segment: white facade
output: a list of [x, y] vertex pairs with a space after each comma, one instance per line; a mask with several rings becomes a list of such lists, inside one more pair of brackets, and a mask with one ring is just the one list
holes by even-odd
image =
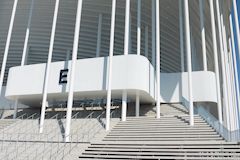
[[[70, 0], [66, 1], [56, 0], [5, 0], [0, 2], [0, 50], [3, 56], [0, 81], [1, 87], [6, 86], [5, 98], [16, 101], [15, 110], [18, 102], [33, 107], [42, 107], [41, 127], [43, 125], [45, 109], [49, 102], [62, 101], [68, 101], [67, 130], [70, 126], [71, 111], [73, 100], [92, 99], [107, 99], [107, 131], [110, 122], [109, 113], [112, 98], [122, 99], [122, 121], [126, 118], [127, 102], [136, 102], [136, 116], [139, 116], [138, 112], [141, 108], [141, 103], [156, 104], [156, 117], [160, 118], [161, 108], [159, 103], [182, 103], [190, 110], [190, 125], [194, 125], [193, 115], [195, 106], [202, 105], [207, 108], [212, 107], [211, 112], [230, 130], [236, 130], [240, 127], [231, 123], [239, 121], [239, 88], [236, 63], [240, 61], [235, 57], [240, 52], [235, 49], [240, 48], [238, 18], [236, 0], [211, 1], [195, 0], [196, 1], [182, 0], [128, 0], [124, 1], [112, 0]], [[233, 22], [230, 16], [234, 17], [236, 35], [234, 35]], [[238, 47], [235, 46], [234, 37], [236, 37]]]

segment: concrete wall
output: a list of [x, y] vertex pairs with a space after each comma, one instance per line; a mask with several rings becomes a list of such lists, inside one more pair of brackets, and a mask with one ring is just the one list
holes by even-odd
[[[113, 74], [112, 81], [113, 97], [121, 98], [122, 90], [127, 90], [129, 98], [134, 100], [136, 92], [140, 92], [141, 101], [148, 102], [154, 102], [155, 96], [155, 79], [154, 81], [155, 74], [154, 70], [148, 59], [142, 56], [130, 55], [126, 56], [113, 56]], [[23, 103], [40, 103], [42, 96], [46, 64], [38, 64], [34, 65], [30, 65], [10, 68], [6, 91], [6, 97], [10, 99], [14, 99], [18, 97]], [[75, 98], [82, 99], [80, 98], [97, 97], [106, 97], [107, 75], [108, 58], [106, 57], [99, 58], [83, 59], [77, 61], [76, 66], [76, 73], [74, 89], [75, 94]], [[188, 91], [187, 73], [161, 73], [161, 92], [162, 102], [178, 102], [187, 101]], [[215, 74], [211, 72], [204, 72], [193, 72], [193, 95], [194, 101], [205, 101], [216, 102], [216, 95]], [[70, 69], [71, 61], [63, 61], [61, 62], [55, 62], [51, 64], [50, 76], [48, 90], [48, 98], [53, 100], [66, 99], [68, 90], [68, 84], [59, 84], [60, 69]], [[70, 73], [68, 73], [67, 81], [69, 81]]]

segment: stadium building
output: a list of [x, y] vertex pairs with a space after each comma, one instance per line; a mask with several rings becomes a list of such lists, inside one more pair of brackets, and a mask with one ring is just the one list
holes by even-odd
[[0, 123], [1, 159], [143, 159], [240, 159], [240, 101], [238, 71], [240, 52], [240, 39], [237, 0], [59, 0], [0, 0], [0, 89], [1, 95], [0, 100], [1, 118]]

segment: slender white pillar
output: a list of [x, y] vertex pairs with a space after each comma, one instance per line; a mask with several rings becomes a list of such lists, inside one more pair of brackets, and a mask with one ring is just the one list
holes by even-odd
[[70, 136], [71, 117], [72, 113], [73, 97], [74, 82], [75, 76], [75, 64], [77, 59], [78, 47], [79, 38], [80, 30], [81, 19], [82, 9], [82, 0], [78, 0], [77, 12], [75, 26], [74, 40], [72, 56], [72, 60], [70, 74], [69, 92], [68, 95], [67, 110], [66, 121], [65, 138], [65, 142], [69, 142], [70, 138], [69, 136]]
[[140, 99], [139, 92], [136, 92], [136, 98], [135, 111], [135, 116], [138, 117], [139, 117], [140, 105]]
[[142, 0], [138, 0], [137, 4], [138, 2], [137, 11], [137, 55], [141, 55], [141, 4]]
[[25, 35], [25, 38], [23, 51], [21, 63], [21, 67], [22, 66], [26, 64], [26, 60], [28, 49], [28, 44], [30, 31], [32, 18], [33, 9], [35, 0], [32, 0], [30, 9], [29, 14], [27, 27]]
[[44, 83], [43, 94], [42, 105], [41, 112], [40, 123], [40, 127], [39, 132], [41, 133], [43, 132], [43, 128], [45, 116], [46, 105], [47, 97], [48, 84], [50, 71], [50, 67], [52, 59], [53, 46], [54, 44], [56, 28], [57, 20], [59, 5], [59, 0], [56, 0], [55, 7], [55, 9], [53, 19], [51, 35], [50, 40], [49, 51], [48, 56], [48, 60], [46, 66], [46, 70]]
[[223, 22], [223, 15], [222, 12], [220, 17], [221, 19], [222, 34], [223, 50], [224, 56], [223, 54], [224, 58], [224, 63], [223, 63], [224, 65], [226, 77], [225, 76], [226, 82], [226, 89], [227, 99], [228, 107], [225, 108], [225, 111], [227, 123], [227, 127], [230, 131], [231, 127], [230, 118], [231, 116], [229, 115], [233, 112], [231, 112], [232, 103], [230, 87], [229, 77], [228, 58], [228, 51], [227, 46], [226, 35], [225, 28]]
[[145, 26], [145, 48], [144, 46], [145, 50], [145, 57], [149, 58], [148, 57], [148, 50], [149, 52], [148, 45], [148, 36], [149, 38], [148, 33], [148, 26]]
[[200, 20], [200, 24], [201, 34], [202, 46], [203, 62], [203, 70], [206, 71], [207, 71], [207, 62], [206, 49], [206, 45], [205, 30], [205, 26], [204, 19], [205, 21], [204, 14], [204, 0], [199, 0], [199, 4]]
[[233, 67], [234, 63], [233, 65], [233, 59], [232, 54], [233, 56], [232, 50], [231, 39], [229, 36], [228, 40], [229, 50], [229, 63], [230, 75], [231, 91], [232, 96], [233, 104], [231, 108], [232, 108], [232, 121], [231, 121], [233, 125], [233, 128], [231, 129], [236, 130], [237, 126], [237, 113], [236, 109], [237, 105], [235, 85], [235, 79], [233, 69], [234, 71]]
[[[126, 0], [125, 13], [125, 26], [124, 43], [124, 55], [128, 55], [129, 54], [130, 34], [130, 26], [131, 28], [130, 23], [130, 0]], [[122, 121], [125, 121], [126, 120], [127, 108], [127, 91], [125, 90], [123, 90], [122, 97]]]
[[130, 38], [129, 40], [130, 26], [130, 0], [126, 0], [125, 15], [125, 28], [124, 43], [124, 55], [128, 55], [129, 51], [129, 44]]
[[156, 3], [155, 2], [157, 1], [153, 0], [152, 1], [152, 61], [151, 59], [152, 64], [154, 67], [155, 69], [155, 61], [156, 55], [155, 57], [156, 51], [156, 24], [155, 26], [156, 22], [155, 22], [156, 20], [155, 15], [156, 17], [155, 10], [155, 5]]
[[179, 2], [179, 30], [180, 36], [179, 34], [180, 38], [180, 47], [181, 63], [181, 72], [184, 72], [185, 68], [184, 70], [184, 42], [183, 27], [183, 17], [182, 4], [182, 0], [177, 1]]
[[101, 46], [101, 42], [102, 28], [102, 14], [99, 14], [98, 23], [98, 27], [97, 42], [96, 53], [96, 57], [99, 57], [100, 55]]
[[237, 2], [236, 1], [238, 0], [233, 0], [233, 5], [234, 15], [235, 21], [236, 35], [237, 42], [238, 46], [238, 50], [239, 58], [240, 60], [240, 33], [239, 28], [240, 30], [239, 25], [239, 21], [238, 17], [239, 19], [238, 13]]
[[157, 113], [156, 117], [159, 118], [160, 118], [160, 87], [161, 89], [160, 84], [160, 7], [159, 0], [156, 0], [156, 73], [157, 89], [157, 93], [156, 110], [156, 115]]
[[[227, 107], [228, 109], [228, 100], [226, 84], [226, 73], [224, 64], [224, 60], [225, 58], [224, 59], [223, 43], [223, 39], [221, 26], [220, 13], [219, 0], [216, 0], [217, 20], [218, 24], [219, 40], [220, 48], [221, 64], [222, 73], [223, 85], [223, 101], [225, 110]], [[222, 107], [220, 99], [218, 99], [218, 110], [219, 122], [222, 123]], [[220, 90], [218, 90], [218, 97], [220, 93]], [[208, 1], [211, 2], [211, 0]], [[214, 16], [214, 11], [213, 14]], [[214, 30], [216, 30], [215, 28]]]
[[209, 0], [210, 6], [211, 25], [212, 37], [213, 44], [214, 58], [214, 65], [216, 77], [216, 90], [217, 96], [218, 110], [218, 114], [219, 122], [222, 123], [222, 111], [221, 94], [220, 85], [219, 68], [218, 60], [217, 47], [216, 30], [215, 18], [214, 11], [213, 1], [211, 0]]
[[[235, 83], [236, 84], [235, 86], [236, 88], [235, 87], [236, 93], [236, 100], [237, 106], [235, 106], [239, 108], [240, 106], [240, 101], [239, 86], [238, 71], [237, 65], [236, 54], [235, 39], [234, 35], [233, 26], [232, 16], [230, 13], [229, 20], [230, 25], [231, 39], [231, 43], [232, 49], [233, 55], [232, 53], [233, 61], [234, 69], [234, 73], [235, 77], [234, 75]], [[237, 130], [239, 127], [239, 125], [237, 125]], [[237, 117], [239, 116], [237, 115], [236, 115]]]
[[13, 119], [16, 119], [17, 115], [18, 107], [18, 97], [15, 101], [14, 108], [14, 112]]
[[107, 98], [106, 115], [106, 130], [107, 132], [110, 128], [110, 118], [111, 102], [111, 91], [112, 75], [112, 60], [114, 48], [114, 40], [115, 26], [115, 22], [116, 6], [116, 0], [112, 0], [112, 6], [111, 23], [110, 40], [109, 54], [108, 71], [108, 83], [107, 94]]
[[127, 94], [126, 90], [123, 90], [122, 99], [122, 121], [126, 121], [127, 109]]
[[14, 0], [14, 1], [11, 17], [8, 33], [6, 42], [4, 54], [1, 68], [0, 79], [0, 94], [1, 94], [3, 83], [5, 72], [6, 65], [8, 56], [10, 43], [12, 34], [13, 26], [16, 13], [17, 3], [18, 5], [18, 0]]
[[189, 122], [192, 127], [194, 124], [194, 113], [193, 106], [192, 83], [192, 73], [191, 50], [190, 33], [189, 11], [189, 7], [188, 0], [184, 0], [185, 16], [185, 26], [186, 42], [187, 55], [188, 71], [188, 88], [189, 104], [189, 112], [190, 120]]

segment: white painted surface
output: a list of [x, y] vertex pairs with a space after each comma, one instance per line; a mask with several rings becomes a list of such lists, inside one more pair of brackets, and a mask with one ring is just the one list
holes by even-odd
[[[126, 56], [113, 56], [113, 65], [112, 88], [113, 98], [117, 98], [121, 99], [122, 95], [122, 90], [127, 90], [129, 98], [135, 101], [136, 95], [136, 91], [139, 91], [141, 102], [154, 102], [155, 96], [154, 72], [153, 67], [149, 61], [144, 56], [130, 55]], [[39, 105], [42, 97], [44, 74], [46, 64], [36, 64], [34, 65], [29, 65], [16, 67], [12, 67], [9, 72], [9, 74], [5, 96], [9, 99], [13, 99], [18, 96], [21, 103]], [[76, 72], [74, 88], [74, 97], [80, 99], [92, 97], [106, 97], [106, 76], [108, 57], [102, 57], [100, 58], [82, 59], [76, 61]], [[187, 72], [182, 73], [161, 73], [161, 103], [170, 102], [181, 102], [188, 99], [188, 89]], [[215, 74], [211, 72], [198, 71], [200, 72], [192, 72], [193, 88], [193, 101], [202, 102], [217, 102], [215, 79]], [[71, 67], [71, 61], [68, 62], [68, 67], [64, 66], [66, 62], [57, 62], [51, 63], [51, 70], [49, 78], [48, 95], [48, 100], [67, 100], [68, 85], [59, 85], [59, 78], [60, 70]], [[180, 89], [183, 88], [182, 96]], [[68, 72], [68, 80], [70, 75]], [[180, 84], [183, 84], [182, 88]]]

